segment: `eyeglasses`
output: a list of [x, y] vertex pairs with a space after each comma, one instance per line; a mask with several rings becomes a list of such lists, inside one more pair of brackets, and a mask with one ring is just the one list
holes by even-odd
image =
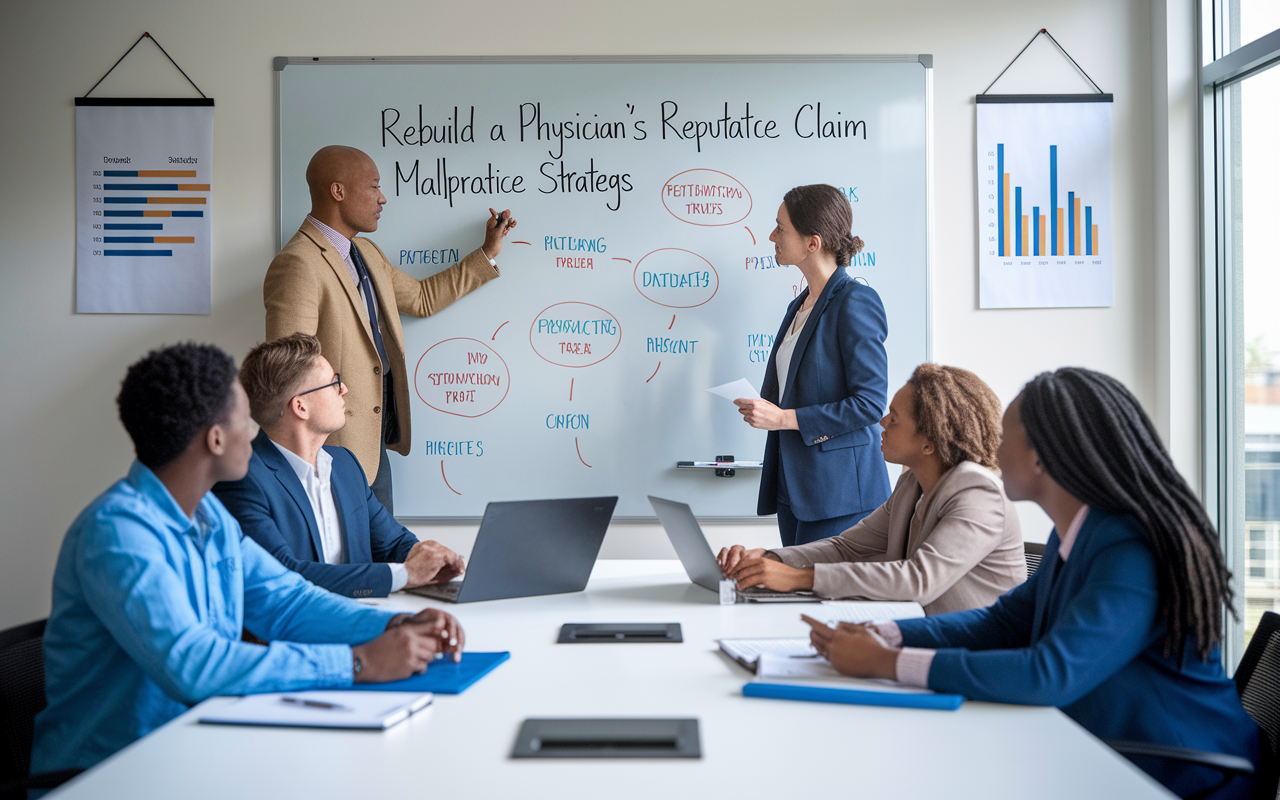
[[334, 381], [328, 384], [301, 392], [295, 395], [295, 397], [304, 395], [323, 390], [331, 387], [338, 386], [341, 393], [341, 382], [340, 373], [334, 373]]

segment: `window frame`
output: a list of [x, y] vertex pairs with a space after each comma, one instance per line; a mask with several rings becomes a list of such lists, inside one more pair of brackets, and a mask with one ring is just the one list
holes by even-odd
[[1239, 0], [1210, 0], [1201, 4], [1200, 70], [1202, 277], [1202, 362], [1204, 369], [1202, 408], [1203, 499], [1206, 510], [1218, 531], [1225, 558], [1232, 572], [1240, 619], [1238, 623], [1225, 611], [1222, 657], [1232, 672], [1243, 656], [1246, 565], [1249, 545], [1244, 492], [1245, 448], [1235, 443], [1236, 405], [1243, 393], [1244, 369], [1237, 370], [1244, 358], [1242, 283], [1235, 218], [1240, 202], [1240, 185], [1232, 180], [1236, 153], [1239, 147], [1240, 88], [1243, 81], [1280, 63], [1280, 28], [1234, 50], [1231, 41]]

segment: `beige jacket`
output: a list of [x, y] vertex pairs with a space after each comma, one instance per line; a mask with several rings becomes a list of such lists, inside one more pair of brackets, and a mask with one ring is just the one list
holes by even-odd
[[989, 606], [1002, 594], [1025, 581], [1027, 576], [1018, 516], [996, 473], [973, 462], [962, 462], [944, 474], [928, 496], [922, 497], [920, 484], [910, 470], [904, 470], [888, 500], [859, 523], [838, 536], [807, 544], [769, 551], [791, 567], [814, 568], [814, 592], [825, 597], [889, 601], [916, 601], [931, 615]]
[[[320, 340], [323, 353], [348, 386], [345, 427], [329, 436], [327, 444], [346, 447], [356, 455], [370, 483], [378, 472], [382, 418], [382, 382], [381, 367], [368, 318], [368, 310], [344, 262], [316, 227], [305, 220], [301, 228], [274, 258], [267, 271], [263, 286], [268, 341], [297, 332], [313, 334]], [[354, 241], [371, 275], [378, 303], [380, 328], [392, 373], [401, 440], [390, 448], [407, 456], [412, 443], [410, 389], [399, 313], [426, 318], [499, 275], [479, 248], [453, 267], [419, 281], [394, 267], [375, 243], [359, 236]]]

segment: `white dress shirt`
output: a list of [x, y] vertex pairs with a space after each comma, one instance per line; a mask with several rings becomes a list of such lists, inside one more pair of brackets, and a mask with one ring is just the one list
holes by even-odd
[[812, 305], [811, 307], [798, 312], [793, 319], [793, 323], [779, 344], [775, 358], [775, 364], [779, 381], [779, 393], [775, 404], [780, 404], [788, 387], [787, 382], [790, 364], [798, 337], [813, 309]]
[[[320, 556], [322, 561], [329, 564], [348, 564], [341, 522], [333, 496], [331, 474], [333, 457], [322, 448], [317, 452], [316, 463], [312, 465], [290, 450], [273, 441], [273, 445], [282, 453], [298, 477], [308, 498], [319, 529], [322, 552]], [[386, 564], [391, 573], [391, 592], [400, 591], [406, 584], [408, 579], [407, 568], [402, 564]]]

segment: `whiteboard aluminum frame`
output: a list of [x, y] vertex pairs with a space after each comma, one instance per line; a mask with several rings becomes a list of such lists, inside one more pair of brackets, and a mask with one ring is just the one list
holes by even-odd
[[[926, 166], [925, 207], [926, 211], [925, 272], [925, 359], [931, 362], [933, 357], [933, 309], [934, 207], [933, 56], [929, 54], [854, 55], [850, 54], [742, 54], [734, 55], [505, 56], [330, 56], [302, 57], [278, 56], [273, 58], [274, 125], [276, 193], [276, 241], [280, 241], [286, 223], [283, 218], [282, 189], [285, 179], [283, 174], [280, 75], [289, 66], [419, 65], [570, 64], [763, 63], [890, 63], [919, 62], [924, 69], [925, 91], [925, 152]], [[396, 517], [403, 524], [428, 525], [478, 524], [482, 518], [478, 516], [458, 517]], [[698, 521], [714, 524], [775, 524], [775, 516], [698, 516]], [[615, 516], [610, 524], [659, 524], [656, 516]]]

